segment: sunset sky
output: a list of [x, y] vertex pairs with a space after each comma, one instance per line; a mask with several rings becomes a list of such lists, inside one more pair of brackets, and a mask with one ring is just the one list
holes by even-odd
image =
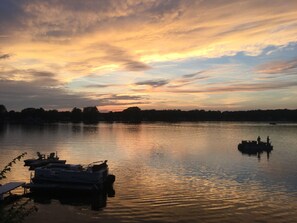
[[0, 0], [0, 104], [4, 104], [8, 110], [20, 110], [27, 107], [64, 110], [70, 110], [74, 107], [97, 106], [100, 111], [118, 111], [135, 105], [143, 109], [182, 109], [231, 110], [297, 108], [297, 0], [179, 0], [104, 0]]

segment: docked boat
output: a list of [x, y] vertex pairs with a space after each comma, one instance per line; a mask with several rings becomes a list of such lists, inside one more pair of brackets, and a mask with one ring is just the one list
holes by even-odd
[[273, 147], [270, 141], [269, 137], [267, 137], [267, 141], [266, 142], [262, 142], [260, 137], [258, 137], [257, 141], [249, 141], [243, 140], [238, 146], [238, 150], [242, 152], [243, 153], [248, 153], [253, 154], [265, 152], [271, 152], [273, 149]]
[[34, 176], [31, 179], [31, 183], [25, 185], [25, 188], [29, 188], [32, 190], [42, 190], [46, 189], [63, 190], [85, 190], [100, 189], [103, 184], [112, 184], [115, 179], [115, 175], [109, 175], [108, 170], [107, 160], [92, 163], [87, 166], [70, 164], [62, 164], [52, 163], [45, 166], [36, 168], [34, 172]]
[[66, 162], [66, 160], [60, 160], [56, 153], [49, 153], [51, 154], [47, 156], [44, 154], [39, 153], [41, 152], [37, 152], [37, 154], [38, 158], [34, 159], [28, 159], [24, 160], [25, 166], [29, 166], [31, 170], [36, 169], [34, 168], [44, 166], [51, 163], [65, 164]]

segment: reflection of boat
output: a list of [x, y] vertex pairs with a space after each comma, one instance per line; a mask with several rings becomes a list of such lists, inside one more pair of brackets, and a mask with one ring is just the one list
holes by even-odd
[[40, 153], [41, 152], [37, 152], [38, 159], [28, 159], [24, 160], [25, 166], [30, 166], [30, 169], [35, 169], [37, 167], [44, 166], [50, 163], [56, 163], [65, 164], [66, 162], [66, 160], [60, 160], [56, 153], [50, 153], [50, 155], [46, 156], [45, 155]]
[[115, 175], [108, 175], [108, 169], [107, 160], [103, 161], [105, 162], [101, 161], [92, 163], [85, 167], [81, 165], [65, 164], [49, 164], [46, 166], [40, 167], [35, 169], [34, 177], [31, 178], [31, 183], [25, 185], [25, 188], [29, 188], [32, 190], [90, 190], [99, 189], [105, 184], [112, 184], [115, 179]]
[[58, 200], [62, 205], [81, 206], [91, 206], [92, 211], [93, 210], [100, 210], [105, 207], [106, 207], [107, 201], [107, 197], [114, 197], [115, 193], [113, 186], [109, 187], [105, 190], [89, 193], [74, 193], [62, 191], [52, 191], [45, 193], [35, 192], [26, 194], [25, 196], [30, 198], [34, 200], [34, 203], [47, 204], [51, 204], [52, 200]]

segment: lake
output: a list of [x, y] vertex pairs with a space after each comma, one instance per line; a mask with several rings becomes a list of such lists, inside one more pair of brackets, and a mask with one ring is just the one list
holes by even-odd
[[[266, 123], [212, 122], [200, 122], [198, 123], [146, 123], [142, 124], [102, 123], [95, 125], [73, 124], [56, 124], [39, 126], [6, 125], [0, 127], [0, 159], [2, 167], [15, 157], [23, 152], [27, 152], [26, 158], [35, 157], [37, 151], [48, 154], [57, 151], [60, 159], [66, 159], [68, 163], [77, 163], [86, 164], [100, 160], [108, 160], [110, 172], [116, 176], [116, 180], [114, 184], [114, 194], [100, 195], [89, 198], [78, 194], [66, 197], [62, 196], [53, 196], [26, 198], [29, 206], [35, 206], [38, 210], [25, 218], [24, 222], [123, 222], [297, 222], [297, 124], [284, 124], [270, 125]], [[269, 154], [264, 153], [259, 156], [249, 156], [238, 151], [237, 146], [243, 139], [254, 140], [260, 135], [265, 142], [268, 135], [275, 149]], [[14, 165], [11, 172], [7, 174], [7, 179], [0, 181], [29, 181], [30, 173], [21, 160]]]

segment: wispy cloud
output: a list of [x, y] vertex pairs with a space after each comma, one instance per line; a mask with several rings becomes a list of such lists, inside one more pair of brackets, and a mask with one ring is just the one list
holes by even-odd
[[181, 77], [185, 79], [192, 78], [202, 75], [201, 74], [207, 73], [206, 72], [206, 71], [199, 71], [194, 73], [188, 74], [181, 75], [183, 76]]
[[207, 87], [201, 86], [196, 89], [181, 89], [167, 90], [168, 92], [175, 93], [214, 93], [235, 92], [255, 92], [271, 90], [276, 90], [289, 88], [297, 86], [297, 81], [286, 82], [284, 81], [282, 82], [274, 82], [254, 83], [247, 83], [235, 84], [211, 87]]
[[100, 102], [100, 106], [104, 107], [123, 106], [139, 105], [150, 104], [149, 98], [147, 96], [139, 95], [121, 95], [113, 94], [109, 95], [107, 94], [105, 95], [101, 95], [99, 98]]
[[141, 81], [134, 83], [134, 85], [139, 86], [148, 86], [154, 88], [165, 86], [169, 88], [179, 88], [183, 86], [192, 84], [196, 82], [197, 80], [201, 80], [209, 78], [210, 77], [205, 74], [209, 71], [203, 70], [204, 71], [199, 71], [194, 73], [181, 75], [181, 77], [176, 77], [169, 79], [156, 79]]
[[174, 80], [172, 81], [170, 87], [174, 88], [176, 87], [178, 88], [187, 85], [195, 83], [196, 81], [203, 80], [210, 78], [209, 72], [211, 71], [209, 70], [202, 70], [204, 71], [200, 71], [193, 73], [189, 74], [185, 74], [181, 76], [183, 77]]
[[292, 59], [294, 60], [283, 61], [285, 60], [271, 61], [269, 62], [261, 65], [257, 67], [256, 71], [259, 73], [264, 74], [271, 74], [290, 75], [297, 75], [297, 59]]
[[67, 64], [67, 69], [72, 71], [85, 72], [89, 72], [96, 69], [103, 69], [103, 70], [107, 67], [117, 67], [117, 69], [127, 71], [143, 71], [151, 69], [152, 67], [145, 63], [140, 61], [138, 57], [130, 52], [122, 48], [108, 44], [94, 44], [87, 48], [85, 54], [87, 55], [85, 59], [83, 59], [80, 57], [77, 58], [78, 61], [73, 61]]
[[0, 54], [0, 60], [3, 59], [8, 59], [10, 56], [10, 54]]
[[56, 74], [47, 71], [43, 71], [32, 69], [18, 69], [12, 68], [8, 69], [6, 68], [0, 67], [0, 80], [5, 81], [19, 81], [30, 82], [40, 86], [48, 86], [46, 87], [53, 86], [51, 87], [56, 86], [62, 85], [62, 83], [56, 79]]
[[136, 82], [135, 85], [139, 85], [142, 86], [142, 85], [146, 86], [150, 86], [155, 88], [158, 87], [163, 86], [169, 83], [169, 81], [167, 80], [148, 80], [144, 81]]
[[140, 71], [147, 70], [151, 68], [150, 66], [144, 63], [137, 60], [135, 56], [133, 56], [127, 51], [121, 48], [115, 46], [109, 45], [100, 45], [99, 48], [104, 50], [105, 52], [105, 57], [104, 55], [103, 59], [113, 62], [117, 62], [120, 63], [123, 67], [125, 69], [129, 71]]
[[118, 85], [110, 84], [91, 84], [83, 86], [86, 88], [103, 88], [114, 87]]

